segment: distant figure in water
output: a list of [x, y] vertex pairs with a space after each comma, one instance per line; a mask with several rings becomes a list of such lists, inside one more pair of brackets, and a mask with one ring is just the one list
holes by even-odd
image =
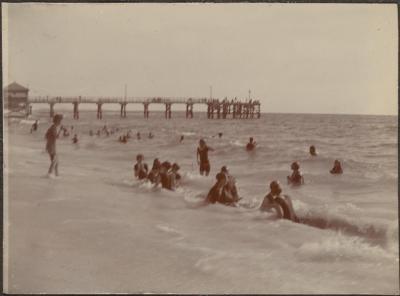
[[150, 132], [149, 132], [148, 137], [150, 139], [151, 139], [155, 136]]
[[92, 130], [90, 130], [89, 133], [90, 136], [93, 136], [94, 134]]
[[141, 138], [141, 136], [140, 132], [137, 132], [137, 139], [140, 140]]
[[100, 136], [101, 133], [99, 129], [96, 134], [98, 135], [96, 136]]
[[250, 137], [249, 139], [249, 143], [247, 143], [246, 149], [247, 151], [251, 151], [255, 148], [256, 144], [256, 143], [257, 142], [253, 141], [253, 137]]
[[78, 143], [78, 139], [77, 134], [74, 134], [74, 136], [72, 140], [74, 144], [77, 144]]
[[343, 172], [340, 161], [336, 159], [334, 162], [334, 166], [330, 171], [331, 174], [342, 174]]
[[134, 166], [134, 176], [140, 180], [143, 179], [147, 178], [148, 168], [147, 164], [143, 162], [144, 158], [145, 157], [141, 154], [138, 154], [136, 157], [137, 162]]
[[290, 197], [285, 195], [281, 196], [282, 189], [278, 181], [272, 181], [270, 184], [270, 192], [265, 196], [260, 208], [261, 211], [269, 211], [273, 209], [277, 212], [278, 218], [282, 218], [290, 220], [294, 222], [300, 222], [294, 211]]
[[119, 142], [123, 143], [127, 143], [127, 139], [126, 135], [121, 136], [119, 138]]
[[181, 135], [180, 139], [180, 143], [183, 142], [184, 138], [184, 135]]
[[155, 159], [154, 159], [152, 168], [147, 177], [150, 182], [154, 184], [158, 184], [160, 181], [160, 172], [161, 164], [158, 158], [157, 158]]
[[207, 146], [204, 140], [205, 139], [200, 139], [199, 142], [199, 146], [197, 149], [197, 161], [200, 167], [200, 174], [208, 176], [210, 171], [210, 163], [208, 157], [208, 151], [214, 151], [214, 149], [210, 147]]
[[36, 131], [38, 127], [38, 120], [34, 120], [36, 121], [32, 124], [30, 132], [31, 133], [34, 131]]
[[223, 166], [221, 169], [220, 173], [221, 173], [225, 174], [226, 178], [226, 189], [230, 194], [231, 195], [234, 202], [236, 202], [240, 200], [237, 189], [236, 185], [236, 181], [234, 177], [231, 175], [230, 174], [226, 166]]
[[127, 139], [131, 138], [131, 130], [128, 130], [127, 134], [126, 135]]
[[219, 138], [222, 138], [223, 133], [221, 132], [218, 133]]
[[46, 140], [46, 150], [49, 154], [51, 163], [49, 168], [48, 171], [48, 176], [50, 177], [54, 168], [55, 174], [57, 177], [59, 175], [58, 170], [58, 158], [56, 152], [56, 140], [59, 136], [61, 132], [64, 129], [61, 125], [61, 127], [57, 132], [57, 129], [60, 125], [63, 118], [64, 117], [60, 114], [56, 114], [53, 118], [53, 123], [49, 129], [47, 131], [45, 136]]
[[310, 145], [309, 151], [311, 156], [317, 156], [316, 149], [314, 145], [312, 145], [311, 147]]
[[227, 185], [228, 181], [226, 175], [223, 173], [218, 173], [216, 176], [216, 182], [210, 190], [205, 201], [207, 203], [211, 203], [213, 204], [217, 202], [226, 205], [232, 206], [236, 206], [236, 202], [231, 193], [228, 189]]
[[304, 183], [304, 178], [301, 173], [299, 169], [300, 169], [299, 163], [297, 162], [293, 162], [291, 165], [291, 170], [292, 168], [293, 172], [291, 176], [287, 176], [288, 184], [297, 185], [305, 184]]

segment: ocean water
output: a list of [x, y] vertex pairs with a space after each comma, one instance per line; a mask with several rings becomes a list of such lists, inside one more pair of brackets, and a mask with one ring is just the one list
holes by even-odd
[[[64, 126], [74, 125], [80, 141], [78, 145], [72, 144], [71, 137], [58, 139], [61, 178], [53, 180], [45, 177], [49, 163], [45, 148], [44, 135], [50, 124], [47, 111], [35, 112], [29, 120], [9, 119], [5, 128], [6, 242], [6, 286], [9, 292], [86, 293], [102, 292], [113, 293], [354, 293], [399, 293], [398, 211], [397, 116], [277, 114], [263, 114], [259, 120], [206, 120], [204, 114], [195, 114], [195, 119], [185, 119], [183, 113], [173, 113], [173, 119], [165, 120], [162, 113], [151, 113], [149, 119], [143, 119], [141, 113], [128, 113], [128, 118], [120, 119], [117, 112], [103, 112], [103, 120], [96, 120], [94, 111], [80, 112], [81, 120], [73, 120], [71, 113], [65, 112]], [[134, 180], [132, 168], [137, 153], [143, 153], [150, 167], [154, 158], [179, 163], [183, 178], [181, 187], [174, 192], [153, 188], [148, 184]], [[237, 208], [218, 205], [201, 206], [201, 202], [214, 182], [215, 175], [224, 164], [237, 181], [239, 194], [243, 199]], [[271, 214], [258, 212], [257, 207], [268, 192], [269, 184], [274, 179], [281, 181], [284, 193], [291, 196], [294, 208], [302, 223], [278, 220]], [[200, 176], [196, 162], [196, 148], [201, 137], [216, 150], [209, 153], [211, 172], [209, 177]], [[290, 163], [298, 160], [305, 179], [305, 186], [293, 188], [286, 184], [286, 176], [290, 174]], [[89, 137], [89, 129], [96, 131], [105, 125], [122, 129], [120, 133]], [[344, 174], [336, 176], [329, 173], [335, 159], [342, 161]], [[258, 142], [255, 152], [248, 153], [244, 148], [250, 135]], [[118, 143], [118, 135], [132, 129], [132, 139], [126, 144]], [[30, 126], [35, 118], [40, 120], [38, 132], [29, 134]], [[318, 157], [308, 156], [309, 145], [316, 145]], [[150, 131], [156, 136], [152, 140], [145, 137]], [[137, 140], [135, 135], [140, 130], [143, 139]], [[185, 137], [183, 143], [178, 143], [182, 133]]]

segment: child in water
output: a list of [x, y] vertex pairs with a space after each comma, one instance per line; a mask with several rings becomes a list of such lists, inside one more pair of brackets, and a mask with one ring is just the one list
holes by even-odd
[[330, 171], [331, 174], [342, 174], [343, 172], [340, 161], [336, 159], [334, 162], [334, 166]]
[[291, 176], [287, 176], [288, 184], [296, 185], [300, 185], [304, 184], [304, 178], [301, 173], [299, 169], [300, 169], [299, 163], [297, 162], [293, 162], [291, 166], [291, 168], [293, 171], [292, 175]]
[[137, 162], [134, 166], [134, 173], [135, 177], [139, 179], [139, 180], [147, 178], [148, 168], [147, 164], [145, 163], [143, 163], [144, 157], [142, 154], [138, 154], [136, 158]]
[[290, 197], [285, 195], [281, 196], [282, 189], [278, 181], [272, 181], [270, 184], [270, 192], [265, 196], [260, 208], [261, 211], [269, 211], [273, 209], [277, 212], [278, 218], [282, 218], [290, 220], [294, 222], [300, 222], [294, 211]]
[[46, 140], [46, 150], [49, 154], [51, 163], [49, 168], [48, 171], [48, 176], [50, 177], [54, 169], [55, 173], [55, 177], [59, 175], [58, 170], [58, 158], [56, 152], [56, 140], [59, 136], [61, 132], [61, 131], [65, 129], [61, 126], [61, 127], [57, 132], [57, 129], [60, 125], [63, 118], [64, 117], [60, 114], [56, 114], [53, 118], [53, 123], [49, 129], [47, 131], [45, 136]]

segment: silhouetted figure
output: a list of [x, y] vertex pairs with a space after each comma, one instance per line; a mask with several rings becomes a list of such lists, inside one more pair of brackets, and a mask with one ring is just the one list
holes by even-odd
[[317, 156], [316, 149], [314, 145], [312, 145], [311, 147], [310, 145], [309, 151], [311, 156]]
[[140, 180], [143, 179], [147, 178], [148, 168], [147, 164], [143, 162], [144, 158], [145, 157], [141, 154], [138, 154], [136, 157], [137, 162], [134, 166], [134, 176]]
[[260, 208], [261, 211], [269, 211], [273, 208], [277, 214], [278, 218], [282, 218], [290, 220], [294, 222], [300, 222], [294, 211], [290, 197], [285, 195], [281, 196], [282, 189], [278, 181], [272, 181], [270, 184], [270, 192], [265, 196]]
[[209, 175], [210, 169], [210, 163], [208, 157], [208, 151], [214, 151], [214, 149], [210, 147], [208, 147], [203, 139], [200, 139], [199, 142], [199, 146], [197, 149], [197, 161], [199, 165], [200, 169], [200, 173], [201, 175], [205, 174], [207, 176]]
[[293, 162], [291, 166], [291, 168], [293, 171], [291, 176], [287, 176], [288, 183], [294, 185], [299, 185], [304, 184], [304, 179], [299, 169], [300, 169], [300, 166], [298, 162]]
[[249, 143], [247, 143], [246, 148], [247, 151], [251, 151], [256, 147], [256, 143], [253, 139], [253, 137], [250, 137], [249, 139]]
[[46, 140], [46, 150], [49, 154], [51, 163], [48, 172], [48, 176], [51, 176], [54, 168], [55, 174], [57, 176], [59, 175], [58, 170], [58, 159], [56, 151], [56, 140], [59, 136], [59, 135], [64, 128], [61, 125], [61, 127], [57, 132], [57, 129], [60, 125], [63, 118], [64, 117], [60, 114], [56, 114], [53, 118], [53, 123], [49, 129], [47, 131], [45, 136]]
[[31, 134], [33, 131], [37, 131], [38, 127], [38, 120], [34, 120], [36, 121], [32, 124], [30, 132]]
[[330, 171], [331, 174], [342, 174], [343, 172], [340, 161], [336, 159], [334, 162], [334, 166]]

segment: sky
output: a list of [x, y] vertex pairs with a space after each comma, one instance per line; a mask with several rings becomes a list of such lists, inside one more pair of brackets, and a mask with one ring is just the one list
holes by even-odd
[[213, 98], [247, 98], [260, 99], [262, 112], [297, 113], [312, 113], [375, 114], [398, 115], [398, 56], [397, 9], [396, 4], [281, 4], [277, 3], [239, 4], [152, 4], [148, 3], [78, 4], [2, 3], [3, 53], [3, 86], [14, 81], [30, 88], [29, 96], [124, 96], [126, 84], [128, 97], [160, 96], [173, 97], [209, 97], [211, 85]]

